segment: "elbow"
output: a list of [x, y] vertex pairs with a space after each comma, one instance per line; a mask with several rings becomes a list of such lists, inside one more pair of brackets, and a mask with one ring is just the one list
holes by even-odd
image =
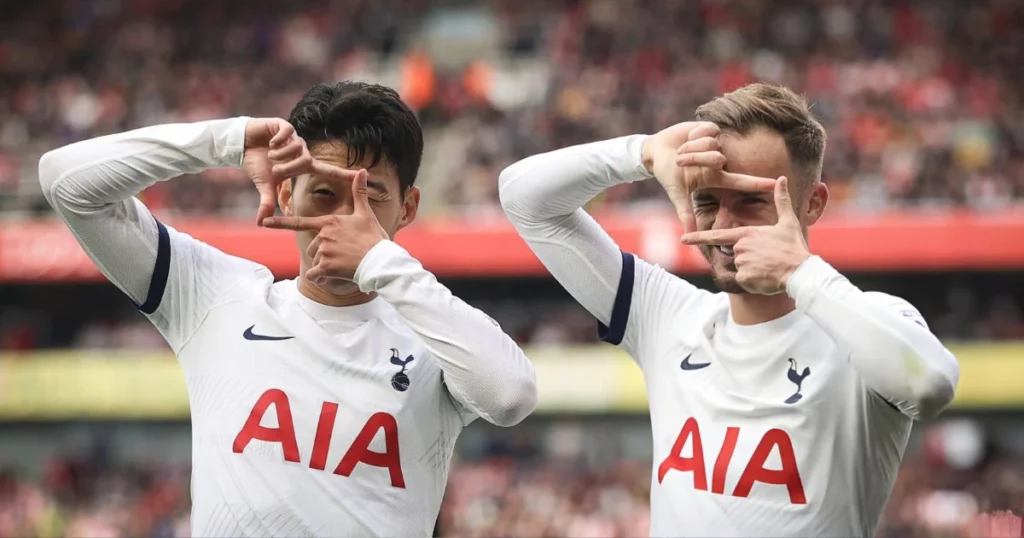
[[959, 376], [959, 367], [954, 357], [947, 350], [940, 363], [923, 371], [913, 391], [913, 399], [916, 412], [912, 415], [915, 420], [928, 420], [936, 417], [953, 401]]
[[43, 155], [40, 159], [38, 166], [38, 177], [41, 189], [45, 198], [50, 205], [54, 206], [57, 197], [56, 192], [57, 179], [62, 175], [62, 167], [60, 163], [59, 150], [51, 150]]
[[525, 223], [529, 220], [530, 212], [524, 203], [523, 198], [526, 194], [522, 192], [522, 182], [514, 181], [521, 175], [517, 170], [518, 162], [505, 168], [499, 175], [498, 182], [498, 194], [500, 204], [504, 212], [513, 224]]
[[516, 381], [505, 380], [502, 384], [502, 390], [499, 397], [495, 399], [494, 407], [488, 414], [488, 421], [498, 426], [510, 427], [518, 424], [535, 411], [538, 401], [536, 375], [533, 367], [527, 362], [528, 366]]
[[504, 168], [498, 178], [498, 195], [500, 204], [507, 215], [516, 204], [516, 198], [512, 184], [515, 175], [513, 169], [514, 165]]

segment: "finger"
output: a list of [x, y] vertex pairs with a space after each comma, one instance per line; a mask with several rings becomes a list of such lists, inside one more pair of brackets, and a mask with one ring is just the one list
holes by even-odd
[[692, 206], [692, 202], [690, 192], [686, 187], [685, 182], [680, 177], [675, 185], [668, 185], [665, 189], [673, 206], [676, 210], [677, 216], [682, 224], [685, 232], [696, 231], [696, 224]]
[[257, 213], [257, 226], [263, 225], [266, 219], [273, 216], [276, 210], [276, 194], [273, 185], [269, 184], [261, 184], [257, 186], [260, 199], [259, 206]]
[[682, 238], [682, 243], [689, 245], [733, 245], [749, 233], [749, 228], [744, 227], [739, 228], [723, 229], [694, 232], [684, 234]]
[[698, 166], [711, 168], [717, 170], [723, 170], [726, 164], [726, 158], [721, 152], [717, 151], [711, 151], [691, 153], [682, 153], [677, 155], [676, 162], [678, 166]]
[[306, 279], [313, 282], [317, 282], [326, 275], [326, 271], [324, 267], [320, 264], [316, 264], [308, 270], [305, 274]]
[[284, 146], [289, 139], [295, 134], [295, 129], [291, 124], [282, 120], [274, 123], [271, 127], [272, 129], [276, 128], [278, 130], [271, 139], [269, 143], [269, 148], [278, 148]]
[[788, 187], [788, 180], [784, 175], [778, 179], [774, 188], [774, 197], [780, 225], [783, 223], [790, 224], [799, 222], [793, 207], [792, 201]]
[[718, 138], [712, 137], [702, 137], [702, 138], [690, 140], [678, 148], [677, 154], [702, 152], [709, 151], [719, 151], [721, 148]]
[[310, 168], [312, 172], [322, 177], [354, 181], [360, 170], [352, 170], [333, 165], [313, 158]]
[[267, 155], [268, 159], [277, 162], [286, 162], [301, 156], [306, 148], [305, 144], [301, 139], [295, 138], [283, 147], [270, 150]]
[[308, 246], [306, 250], [306, 255], [310, 258], [315, 258], [318, 254], [320, 243], [321, 236], [319, 233], [311, 242]]
[[367, 178], [368, 174], [365, 169], [359, 171], [352, 183], [352, 192], [354, 203], [354, 213], [355, 215], [372, 213], [368, 198]]
[[696, 184], [690, 186], [694, 190], [701, 188], [721, 188], [749, 192], [763, 192], [774, 191], [777, 179], [765, 178], [732, 172], [720, 171], [713, 171], [702, 167], [702, 173], [694, 176]]
[[719, 127], [713, 122], [702, 121], [692, 130], [688, 134], [688, 140], [696, 140], [705, 137], [717, 137], [721, 132]]
[[284, 229], [296, 231], [306, 230], [318, 231], [335, 221], [331, 216], [312, 217], [284, 216], [267, 218], [263, 222], [264, 227], [275, 229]]
[[301, 174], [310, 172], [312, 170], [313, 158], [307, 153], [303, 153], [299, 157], [287, 162], [273, 165], [272, 172], [277, 178], [285, 178], [294, 177]]

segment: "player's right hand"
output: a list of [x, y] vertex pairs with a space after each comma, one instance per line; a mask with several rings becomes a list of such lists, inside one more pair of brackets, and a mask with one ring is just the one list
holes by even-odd
[[308, 171], [312, 165], [313, 160], [304, 140], [298, 136], [293, 126], [285, 120], [278, 118], [252, 118], [246, 126], [242, 167], [257, 188], [260, 198], [260, 203], [257, 215], [257, 225], [261, 225], [265, 219], [274, 215], [276, 206], [276, 188], [282, 181]]
[[643, 151], [644, 164], [664, 188], [683, 226], [684, 234], [697, 231], [692, 202], [692, 193], [702, 188], [722, 188], [749, 191], [773, 191], [776, 180], [723, 172], [726, 162], [718, 143], [720, 128], [712, 122], [683, 122], [665, 129], [645, 140]]

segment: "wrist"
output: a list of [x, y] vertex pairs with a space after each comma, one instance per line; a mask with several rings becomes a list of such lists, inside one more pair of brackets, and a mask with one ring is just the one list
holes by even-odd
[[381, 278], [396, 256], [408, 256], [408, 252], [392, 240], [382, 239], [367, 251], [358, 265], [353, 276], [353, 280], [359, 287], [361, 291], [366, 292], [376, 291], [384, 283]]
[[838, 275], [837, 271], [817, 255], [809, 254], [786, 278], [784, 284], [785, 291], [797, 304], [797, 309], [807, 308], [819, 289], [835, 276]]
[[641, 150], [641, 161], [643, 166], [648, 174], [653, 175], [654, 173], [654, 161], [653, 148], [654, 136], [646, 136], [643, 140]]
[[246, 130], [249, 122], [252, 118], [243, 116], [219, 121], [216, 140], [217, 153], [221, 166], [240, 168], [242, 167], [245, 151]]

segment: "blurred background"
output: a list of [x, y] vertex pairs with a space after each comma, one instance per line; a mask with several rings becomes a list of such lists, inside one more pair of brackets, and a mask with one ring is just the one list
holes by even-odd
[[[420, 178], [424, 203], [420, 221], [398, 239], [458, 295], [489, 313], [523, 344], [538, 367], [541, 409], [521, 426], [506, 431], [476, 421], [461, 438], [437, 532], [445, 536], [646, 536], [652, 443], [642, 376], [617, 349], [596, 342], [595, 322], [545, 272], [502, 217], [495, 190], [498, 171], [516, 159], [552, 148], [639, 132], [649, 133], [692, 116], [693, 108], [718, 94], [756, 80], [785, 84], [807, 95], [830, 134], [824, 177], [833, 195], [827, 216], [812, 232], [811, 247], [863, 288], [893, 293], [913, 302], [962, 362], [957, 401], [940, 420], [918, 426], [878, 536], [962, 536], [967, 522], [981, 512], [1024, 509], [1024, 117], [1024, 2], [1017, 0], [358, 0], [273, 2], [262, 0], [0, 0], [0, 536], [188, 536], [190, 429], [182, 376], [158, 333], [96, 269], [51, 213], [39, 190], [36, 166], [41, 153], [76, 140], [154, 124], [234, 116], [285, 116], [306, 88], [322, 80], [361, 79], [392, 85], [419, 112], [428, 144]], [[296, 276], [295, 248], [290, 236], [253, 227], [257, 194], [240, 171], [218, 170], [161, 183], [139, 195], [160, 219], [230, 253], [263, 262], [283, 279]], [[711, 285], [700, 257], [678, 245], [679, 229], [656, 182], [619, 186], [596, 199], [589, 208], [623, 247], [707, 287]]]

